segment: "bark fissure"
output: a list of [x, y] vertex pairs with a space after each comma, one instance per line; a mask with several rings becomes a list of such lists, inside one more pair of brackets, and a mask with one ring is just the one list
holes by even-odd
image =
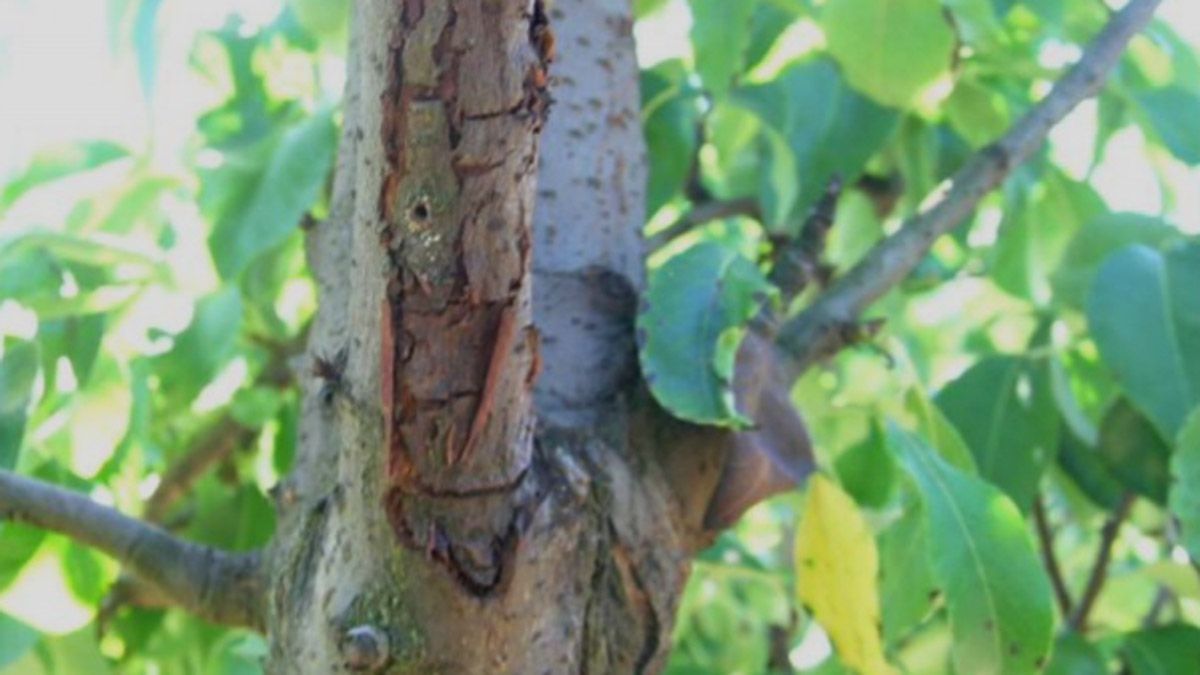
[[[526, 489], [532, 460], [533, 421], [530, 395], [539, 364], [537, 337], [530, 318], [530, 205], [536, 173], [537, 136], [544, 117], [547, 61], [534, 37], [543, 32], [544, 14], [519, 2], [427, 2], [408, 1], [392, 39], [391, 82], [384, 93], [382, 127], [387, 161], [380, 199], [381, 246], [389, 267], [380, 318], [381, 405], [384, 422], [387, 485], [381, 503], [397, 542], [446, 570], [468, 595], [484, 598], [500, 589], [529, 510], [537, 505], [537, 492]], [[501, 150], [492, 147], [497, 136], [508, 140]], [[472, 509], [464, 510], [450, 500], [470, 501]], [[510, 110], [508, 115], [490, 116], [497, 109]]]
[[[753, 433], [733, 434], [673, 421], [651, 401], [637, 379], [632, 318], [643, 276], [642, 201], [644, 175], [629, 0], [369, 0], [355, 1], [344, 126], [330, 219], [307, 229], [309, 258], [322, 297], [307, 353], [318, 367], [304, 374], [295, 472], [273, 492], [280, 515], [275, 541], [265, 555], [223, 553], [188, 543], [76, 495], [0, 472], [0, 514], [60, 531], [115, 556], [185, 607], [217, 621], [269, 630], [271, 672], [513, 673], [656, 672], [664, 668], [673, 622], [692, 555], [755, 497], [771, 493], [783, 440], [804, 434], [787, 424], [791, 401], [764, 388], [747, 403], [774, 420]], [[782, 342], [802, 354], [821, 350], [871, 302], [1043, 138], [1049, 126], [1096, 86], [1134, 30], [1145, 23], [1158, 0], [1132, 0], [1064, 81], [992, 151], [978, 155], [943, 202], [904, 228], [782, 330]], [[743, 350], [760, 373], [780, 370], [772, 357]], [[557, 113], [547, 120], [552, 83]], [[735, 478], [747, 486], [722, 495]], [[555, 83], [546, 67], [557, 56]], [[767, 344], [754, 333], [745, 345]]]

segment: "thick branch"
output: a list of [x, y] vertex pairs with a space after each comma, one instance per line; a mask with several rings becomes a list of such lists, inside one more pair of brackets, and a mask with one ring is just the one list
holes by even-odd
[[952, 177], [950, 187], [931, 207], [907, 220], [896, 234], [881, 242], [809, 307], [784, 327], [779, 336], [779, 344], [804, 367], [835, 352], [843, 346], [847, 329], [869, 305], [905, 278], [927, 253], [937, 238], [954, 228], [968, 216], [982, 198], [1002, 182], [1012, 169], [1027, 159], [1043, 142], [1049, 131], [1078, 104], [1098, 91], [1130, 39], [1149, 21], [1161, 0], [1132, 0], [1125, 8], [1113, 15], [1108, 24], [1086, 49], [1078, 63], [1056, 84], [1048, 95], [1024, 116], [999, 140], [975, 155]]
[[158, 527], [126, 516], [74, 492], [0, 470], [0, 518], [15, 520], [60, 533], [112, 556], [140, 577], [155, 585], [180, 606], [205, 619], [220, 624], [263, 629], [261, 580], [258, 554], [230, 554], [176, 538]]

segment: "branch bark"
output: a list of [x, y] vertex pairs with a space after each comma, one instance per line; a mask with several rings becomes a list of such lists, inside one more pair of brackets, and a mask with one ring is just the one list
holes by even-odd
[[[165, 471], [159, 484], [146, 502], [142, 519], [155, 524], [163, 523], [172, 507], [214, 466], [222, 462], [238, 450], [248, 447], [258, 435], [258, 431], [246, 427], [239, 423], [231, 412], [226, 412], [206, 429], [183, 455]], [[289, 386], [294, 379], [289, 361], [300, 352], [307, 333], [306, 328], [293, 343], [270, 345], [271, 358], [255, 381], [255, 385], [282, 388]]]
[[1053, 547], [1053, 534], [1049, 525], [1043, 497], [1039, 494], [1035, 497], [1033, 507], [1033, 516], [1036, 529], [1041, 546], [1043, 561], [1052, 585], [1063, 618], [1071, 616], [1072, 610], [1072, 601], [1066, 586], [1058, 560]]
[[113, 557], [141, 578], [153, 584], [178, 605], [207, 620], [220, 624], [262, 630], [264, 626], [262, 584], [257, 553], [231, 554], [179, 539], [156, 526], [129, 517], [71, 491], [0, 470], [0, 517], [26, 523], [65, 535], [80, 543], [93, 547]]
[[1131, 510], [1136, 497], [1131, 493], [1126, 493], [1114, 511], [1109, 516], [1102, 528], [1101, 541], [1097, 550], [1096, 558], [1080, 601], [1067, 623], [1074, 632], [1081, 632], [1086, 629], [1088, 617], [1105, 584], [1113, 547], [1121, 527]]
[[815, 302], [782, 328], [777, 343], [797, 360], [801, 369], [835, 353], [858, 331], [850, 330], [866, 308], [909, 274], [939, 238], [962, 222], [985, 196], [1042, 144], [1049, 131], [1083, 100], [1097, 93], [1131, 38], [1147, 24], [1161, 0], [1132, 0], [1123, 10], [1116, 12], [1068, 73], [1056, 83], [1050, 93], [1015, 124], [1003, 137], [974, 156], [951, 178], [951, 186], [930, 208], [908, 219], [897, 233], [881, 242]]
[[700, 226], [714, 221], [737, 216], [743, 216], [759, 220], [763, 217], [756, 197], [740, 197], [732, 199], [701, 202], [696, 204], [676, 222], [654, 236], [649, 244], [650, 251], [660, 248], [672, 240]]

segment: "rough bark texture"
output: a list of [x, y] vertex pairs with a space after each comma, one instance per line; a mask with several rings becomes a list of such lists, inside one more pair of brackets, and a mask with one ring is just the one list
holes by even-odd
[[[629, 0], [558, 0], [547, 8], [531, 0], [362, 0], [356, 7], [343, 138], [331, 219], [310, 234], [310, 261], [320, 286], [321, 308], [313, 327], [309, 358], [348, 353], [346, 372], [334, 382], [307, 381], [296, 473], [277, 491], [281, 528], [271, 553], [271, 672], [520, 673], [652, 673], [662, 667], [689, 557], [703, 537], [701, 521], [720, 468], [719, 447], [690, 447], [687, 463], [656, 448], [712, 443], [706, 432], [670, 423], [638, 392], [632, 322], [642, 278], [643, 156]], [[667, 475], [681, 476], [688, 488], [673, 492]], [[547, 122], [547, 86], [555, 99]]]

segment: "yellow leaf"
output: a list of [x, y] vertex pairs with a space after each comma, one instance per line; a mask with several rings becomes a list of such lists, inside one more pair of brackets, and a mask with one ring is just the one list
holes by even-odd
[[825, 630], [844, 665], [867, 675], [888, 674], [894, 672], [884, 659], [880, 627], [880, 607], [877, 587], [878, 555], [873, 535], [852, 499], [830, 480], [820, 475], [814, 475], [809, 482], [805, 508], [798, 529], [795, 554], [798, 598]]

